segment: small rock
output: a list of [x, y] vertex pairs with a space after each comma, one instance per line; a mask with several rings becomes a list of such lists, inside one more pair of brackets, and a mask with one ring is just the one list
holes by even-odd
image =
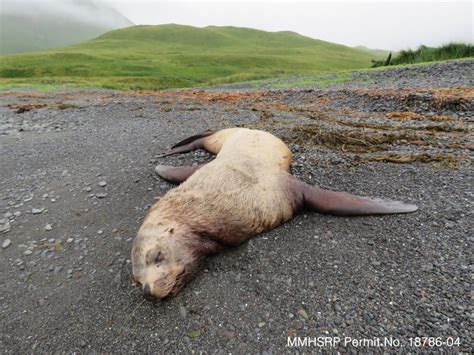
[[114, 276], [113, 280], [113, 284], [117, 286], [120, 286], [121, 284], [121, 275], [122, 274], [118, 273]]
[[11, 224], [8, 222], [7, 221], [4, 225], [0, 226], [0, 231], [4, 233], [6, 233], [10, 231], [11, 229]]
[[40, 298], [38, 301], [38, 303], [40, 306], [44, 306], [46, 304], [46, 300], [44, 298]]
[[103, 231], [99, 229], [97, 232], [97, 234], [101, 235], [102, 233], [103, 235]]
[[86, 343], [82, 338], [79, 342], [79, 346], [83, 348], [86, 347], [87, 344]]
[[90, 192], [92, 191], [92, 188], [89, 186], [83, 189], [85, 190], [83, 191]]
[[188, 331], [187, 336], [190, 338], [195, 338], [200, 336], [201, 334], [202, 333], [198, 330], [194, 330], [189, 332]]
[[298, 314], [305, 319], [308, 319], [309, 317], [305, 309], [301, 308], [302, 309], [298, 310]]
[[46, 232], [47, 231], [51, 231], [52, 229], [52, 228], [51, 224], [47, 224], [45, 227]]
[[447, 331], [450, 327], [448, 324], [444, 324], [440, 326], [440, 329], [443, 331]]
[[100, 199], [107, 197], [107, 193], [99, 193], [95, 195], [97, 196], [96, 197]]
[[258, 328], [259, 326], [260, 328], [265, 326], [266, 323], [264, 322], [259, 322], [258, 324]]
[[421, 266], [422, 271], [429, 271], [433, 270], [433, 265], [431, 264], [426, 264]]
[[33, 252], [29, 249], [28, 249], [26, 250], [25, 250], [23, 254], [28, 256], [29, 255], [33, 254], [31, 253]]
[[74, 242], [74, 238], [71, 237], [66, 240], [67, 243], [71, 243]]
[[105, 187], [107, 184], [107, 183], [104, 179], [103, 181], [101, 181], [97, 184], [101, 187]]
[[6, 212], [4, 215], [5, 218], [9, 218], [13, 216], [14, 215], [10, 212]]
[[5, 239], [2, 244], [2, 249], [6, 249], [7, 248], [11, 245], [11, 240], [9, 239]]
[[223, 335], [227, 338], [233, 338], [235, 337], [235, 333], [231, 331], [227, 330], [225, 330], [224, 332], [223, 330]]
[[44, 209], [33, 208], [31, 212], [33, 213], [31, 214], [40, 214], [42, 213]]
[[14, 213], [15, 218], [16, 217], [20, 217], [22, 215], [21, 211], [17, 211], [15, 212]]
[[181, 305], [180, 307], [179, 305], [179, 312], [182, 318], [186, 318], [187, 314], [187, 311], [185, 307]]

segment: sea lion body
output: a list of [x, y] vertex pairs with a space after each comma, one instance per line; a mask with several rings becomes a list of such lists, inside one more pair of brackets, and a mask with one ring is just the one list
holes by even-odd
[[189, 138], [179, 143], [167, 155], [181, 153], [201, 148], [217, 155], [215, 159], [201, 167], [189, 167], [181, 168], [158, 166], [156, 172], [165, 179], [181, 184], [167, 193], [150, 209], [143, 222], [134, 241], [132, 252], [132, 269], [134, 279], [142, 285], [145, 298], [160, 299], [177, 293], [193, 276], [206, 257], [221, 250], [225, 247], [238, 245], [253, 236], [274, 228], [290, 219], [302, 208], [338, 215], [345, 215], [414, 212], [418, 207], [393, 201], [374, 199], [320, 189], [303, 183], [290, 175], [291, 152], [281, 140], [266, 132], [241, 128], [233, 128], [214, 132], [209, 132]]
[[288, 171], [291, 159], [291, 152], [281, 140], [266, 132], [238, 129], [226, 140], [215, 159], [198, 170], [179, 186], [168, 193], [157, 203], [145, 221], [164, 218], [186, 224], [199, 234], [203, 234], [223, 245], [236, 245], [255, 235], [271, 229], [292, 218], [294, 214], [294, 203], [288, 187]]

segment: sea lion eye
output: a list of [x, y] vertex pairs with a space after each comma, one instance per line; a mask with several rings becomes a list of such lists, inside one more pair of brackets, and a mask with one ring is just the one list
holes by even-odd
[[156, 255], [155, 260], [155, 265], [156, 263], [158, 267], [160, 265], [158, 264], [162, 264], [160, 263], [165, 259], [162, 253], [161, 252], [160, 250]]

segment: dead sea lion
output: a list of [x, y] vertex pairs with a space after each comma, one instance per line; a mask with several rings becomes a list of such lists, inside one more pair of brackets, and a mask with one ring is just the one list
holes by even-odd
[[207, 164], [194, 167], [157, 166], [155, 170], [164, 179], [180, 185], [171, 190], [152, 207], [146, 216], [133, 242], [132, 261], [133, 279], [142, 286], [144, 296], [149, 299], [160, 299], [177, 293], [193, 276], [208, 255], [216, 253], [226, 247], [238, 245], [253, 236], [271, 229], [289, 220], [301, 210], [310, 210], [328, 214], [349, 216], [356, 215], [407, 213], [417, 211], [417, 206], [389, 200], [356, 196], [348, 193], [331, 191], [306, 184], [290, 174], [291, 152], [283, 142], [271, 134], [263, 131], [240, 128], [232, 128], [214, 132], [207, 132], [189, 138], [179, 143], [163, 156], [188, 152], [197, 149], [204, 149], [218, 156]]

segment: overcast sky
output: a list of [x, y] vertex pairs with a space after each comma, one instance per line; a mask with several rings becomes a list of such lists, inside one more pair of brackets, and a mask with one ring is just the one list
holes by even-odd
[[[393, 49], [414, 48], [421, 44], [434, 46], [453, 41], [473, 42], [473, 6], [471, 1], [395, 0], [362, 1], [358, 0], [332, 1], [288, 0], [284, 1], [272, 0], [206, 0], [95, 0], [116, 8], [136, 24], [153, 24], [176, 23], [196, 26], [219, 25], [228, 25], [254, 28], [272, 31], [289, 30], [315, 38], [351, 46], [362, 45], [372, 48]], [[47, 0], [14, 0], [16, 1], [47, 2]]]

